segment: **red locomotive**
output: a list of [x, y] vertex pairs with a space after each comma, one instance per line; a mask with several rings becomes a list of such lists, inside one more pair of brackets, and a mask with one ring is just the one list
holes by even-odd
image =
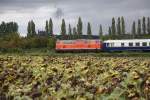
[[57, 40], [56, 43], [56, 49], [55, 47], [56, 51], [61, 51], [59, 52], [63, 51], [65, 52], [68, 51], [100, 51], [102, 48], [102, 42], [99, 40], [92, 40], [82, 39], [79, 39], [75, 40]]

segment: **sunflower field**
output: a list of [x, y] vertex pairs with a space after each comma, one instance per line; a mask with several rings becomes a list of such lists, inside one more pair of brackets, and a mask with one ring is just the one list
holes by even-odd
[[150, 100], [150, 58], [146, 57], [106, 57], [84, 56], [36, 56], [11, 56], [1, 55], [0, 58], [0, 100]]

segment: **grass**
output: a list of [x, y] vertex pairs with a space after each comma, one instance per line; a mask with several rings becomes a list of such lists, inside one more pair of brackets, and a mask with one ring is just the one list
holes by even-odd
[[39, 56], [91, 56], [106, 57], [150, 57], [150, 52], [130, 52], [132, 51], [128, 52], [130, 51], [126, 52], [100, 52], [96, 53], [92, 52], [88, 53], [56, 53], [54, 49], [50, 49], [44, 48], [40, 49], [42, 48], [35, 48], [33, 49], [21, 49], [17, 50], [19, 49], [11, 50], [11, 49], [6, 51], [2, 51], [1, 50], [0, 55], [24, 55]]

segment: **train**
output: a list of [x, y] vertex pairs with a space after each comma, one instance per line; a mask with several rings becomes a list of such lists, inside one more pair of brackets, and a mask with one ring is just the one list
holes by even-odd
[[56, 46], [55, 48], [56, 52], [85, 52], [89, 51], [96, 52], [106, 52], [123, 51], [150, 51], [150, 39], [133, 39], [117, 40], [105, 40], [103, 41], [99, 39], [78, 39], [74, 40], [57, 40], [56, 42]]

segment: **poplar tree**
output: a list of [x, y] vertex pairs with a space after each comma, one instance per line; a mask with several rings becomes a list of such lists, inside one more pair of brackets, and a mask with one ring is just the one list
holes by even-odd
[[134, 37], [136, 34], [136, 25], [135, 20], [132, 25], [132, 33]]
[[49, 24], [49, 35], [52, 36], [53, 34], [53, 22], [51, 18], [50, 17]]
[[121, 33], [121, 27], [120, 23], [121, 25], [120, 17], [118, 18], [117, 31], [117, 35], [120, 35]]
[[48, 28], [48, 21], [46, 19], [46, 23], [45, 30], [48, 35], [49, 26]]
[[103, 35], [102, 24], [101, 26], [100, 24], [99, 29], [99, 33], [100, 39]]
[[68, 32], [68, 38], [71, 39], [72, 39], [72, 32], [71, 25], [69, 23]]
[[75, 26], [73, 29], [73, 35], [77, 35], [77, 30]]
[[143, 21], [142, 26], [143, 34], [146, 34], [146, 26], [145, 17], [143, 17]]
[[138, 34], [140, 35], [141, 33], [141, 20], [139, 18], [138, 22], [137, 33]]
[[112, 35], [116, 35], [116, 29], [115, 22], [115, 18], [112, 18], [112, 25], [111, 29], [112, 27], [111, 31]]
[[68, 29], [68, 34], [71, 35], [72, 35], [72, 29], [70, 23]]
[[109, 36], [113, 35], [112, 34], [111, 28], [110, 26], [108, 32]]
[[89, 21], [87, 27], [87, 34], [89, 38], [91, 37], [92, 33], [91, 29], [91, 25]]
[[78, 35], [76, 27], [74, 27], [73, 30], [73, 37], [74, 39], [78, 38]]
[[148, 16], [147, 21], [147, 33], [150, 34], [150, 18]]
[[35, 24], [32, 19], [31, 23], [32, 33], [34, 37], [36, 34], [35, 28]]
[[28, 22], [27, 31], [28, 31], [27, 35], [28, 37], [32, 37], [36, 35], [35, 26], [35, 22], [34, 24], [33, 20], [32, 20]]
[[121, 18], [121, 34], [125, 34], [125, 21], [123, 15]]
[[19, 27], [17, 23], [13, 22], [13, 27], [12, 31], [14, 32], [18, 32], [18, 27]]
[[31, 22], [29, 20], [27, 28], [27, 35], [29, 38], [32, 34], [31, 33]]
[[1, 32], [3, 35], [6, 31], [6, 27], [7, 29], [6, 23], [3, 21], [1, 25]]
[[61, 31], [61, 35], [64, 37], [66, 34], [66, 26], [65, 21], [66, 20], [62, 19]]
[[78, 35], [82, 35], [82, 30], [83, 26], [82, 22], [81, 17], [79, 17], [77, 27], [77, 31]]
[[10, 32], [11, 26], [10, 27], [11, 24], [10, 23], [6, 23], [6, 34], [10, 33], [11, 31]]

